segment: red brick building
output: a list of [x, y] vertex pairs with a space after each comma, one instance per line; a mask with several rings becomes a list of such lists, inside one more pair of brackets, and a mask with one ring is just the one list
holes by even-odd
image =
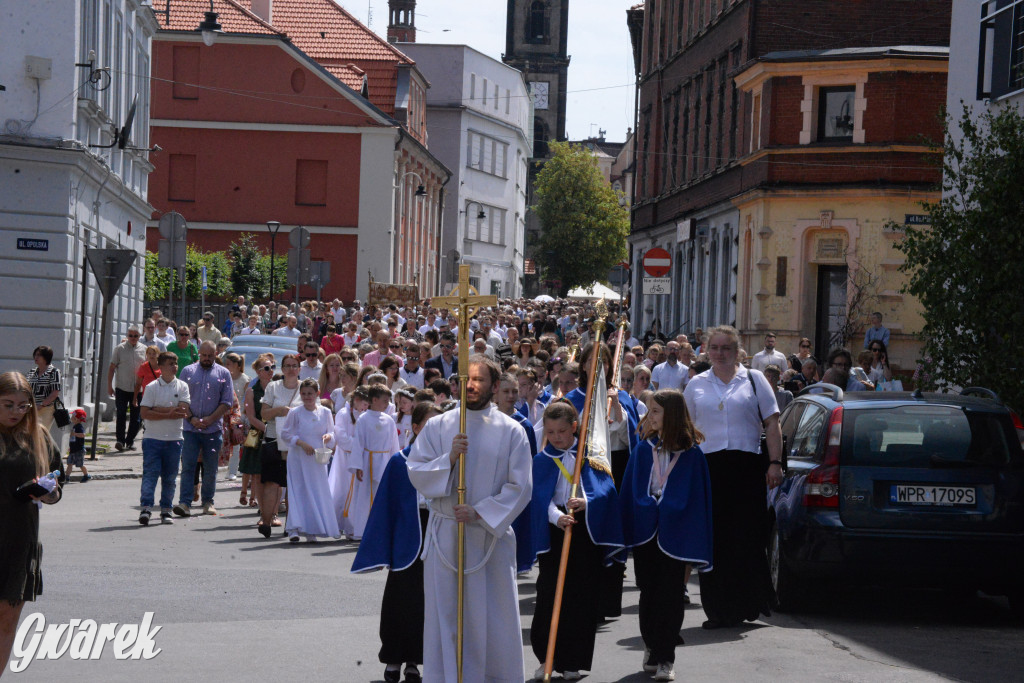
[[[717, 323], [737, 322], [737, 278], [740, 235], [739, 212], [732, 199], [760, 183], [780, 182], [781, 164], [764, 169], [762, 159], [741, 163], [763, 121], [752, 116], [754, 94], [738, 89], [734, 77], [762, 56], [783, 51], [881, 47], [899, 45], [948, 46], [951, 0], [871, 0], [842, 4], [803, 0], [651, 0], [628, 14], [639, 76], [636, 178], [631, 242], [633, 267], [633, 319], [644, 329], [657, 317], [665, 332], [687, 331]], [[777, 119], [765, 146], [780, 145], [788, 127], [803, 125], [803, 95], [781, 83], [761, 95], [772, 98]], [[673, 253], [672, 294], [643, 297], [641, 262], [644, 251], [657, 245]], [[835, 178], [838, 182], [876, 182], [868, 167], [858, 176]], [[867, 165], [892, 163], [892, 157], [872, 160], [858, 153]], [[798, 97], [796, 109], [781, 106], [785, 97]], [[812, 173], [817, 180], [828, 180], [825, 169]], [[868, 126], [889, 125], [881, 120]]]
[[[279, 255], [288, 250], [287, 231], [298, 225], [311, 230], [311, 259], [331, 262], [331, 281], [323, 289], [324, 298], [365, 298], [369, 275], [382, 282], [418, 283], [423, 297], [436, 294], [440, 211], [449, 171], [426, 150], [425, 81], [411, 60], [329, 0], [213, 0], [223, 32], [212, 46], [204, 45], [196, 28], [210, 4], [196, 0], [171, 0], [153, 45], [152, 140], [163, 149], [150, 180], [150, 202], [161, 212], [176, 210], [189, 221], [189, 241], [206, 250], [224, 249], [242, 232], [254, 232], [263, 248], [270, 248], [267, 220], [283, 224], [275, 246]], [[151, 227], [147, 246], [154, 251], [159, 234]], [[306, 285], [299, 296], [312, 297], [315, 289]]]

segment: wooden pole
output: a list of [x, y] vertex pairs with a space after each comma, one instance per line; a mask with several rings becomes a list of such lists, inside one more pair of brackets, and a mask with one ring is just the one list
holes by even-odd
[[[602, 301], [598, 306], [598, 315], [592, 327], [594, 342], [588, 378], [589, 382], [587, 389], [574, 468], [570, 497], [576, 497], [580, 479], [587, 441], [593, 401], [599, 398], [594, 396], [596, 386], [597, 364], [601, 356], [600, 344], [605, 322], [605, 312]], [[555, 651], [569, 552], [574, 525], [568, 525], [564, 531], [562, 548], [556, 585], [553, 609], [550, 625], [544, 669], [544, 682], [550, 683], [553, 670], [553, 660]]]

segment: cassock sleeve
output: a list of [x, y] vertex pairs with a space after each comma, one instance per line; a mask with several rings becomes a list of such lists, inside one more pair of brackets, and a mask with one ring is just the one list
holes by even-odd
[[498, 536], [503, 535], [513, 521], [529, 504], [532, 494], [532, 460], [529, 444], [525, 434], [519, 424], [509, 424], [510, 449], [506, 482], [497, 495], [477, 501], [473, 506], [480, 518], [481, 523], [492, 533]]
[[362, 418], [370, 413], [364, 412], [356, 421], [350, 443], [350, 456], [348, 460], [348, 470], [353, 473], [357, 471], [364, 471], [367, 469], [364, 461], [365, 451], [365, 447], [362, 441], [362, 431], [365, 429], [367, 421]]
[[427, 421], [412, 447], [407, 463], [411, 483], [427, 499], [441, 498], [450, 495], [454, 488], [454, 471], [450, 459], [450, 443], [444, 443], [444, 434], [441, 428], [441, 419]]
[[298, 410], [290, 410], [283, 423], [279, 439], [290, 447], [294, 446], [299, 439]]

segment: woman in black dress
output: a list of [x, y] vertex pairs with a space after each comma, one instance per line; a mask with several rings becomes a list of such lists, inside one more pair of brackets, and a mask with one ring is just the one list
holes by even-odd
[[[49, 471], [62, 470], [61, 457], [48, 432], [39, 422], [33, 396], [32, 387], [24, 376], [16, 372], [0, 374], [0, 550], [0, 665], [0, 673], [6, 668], [21, 612], [26, 600], [32, 600], [43, 591], [40, 564], [42, 548], [38, 541], [39, 521], [39, 507], [34, 498], [22, 498], [16, 492], [21, 485], [45, 476]], [[61, 498], [59, 485], [51, 493], [37, 499], [51, 505]]]

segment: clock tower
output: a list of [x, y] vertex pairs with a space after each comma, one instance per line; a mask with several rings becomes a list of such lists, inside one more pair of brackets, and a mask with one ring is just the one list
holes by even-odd
[[534, 100], [534, 158], [547, 158], [547, 142], [554, 140], [565, 140], [566, 98], [566, 77], [570, 59], [567, 53], [568, 0], [507, 0], [506, 53], [501, 57], [505, 63], [523, 72]]

